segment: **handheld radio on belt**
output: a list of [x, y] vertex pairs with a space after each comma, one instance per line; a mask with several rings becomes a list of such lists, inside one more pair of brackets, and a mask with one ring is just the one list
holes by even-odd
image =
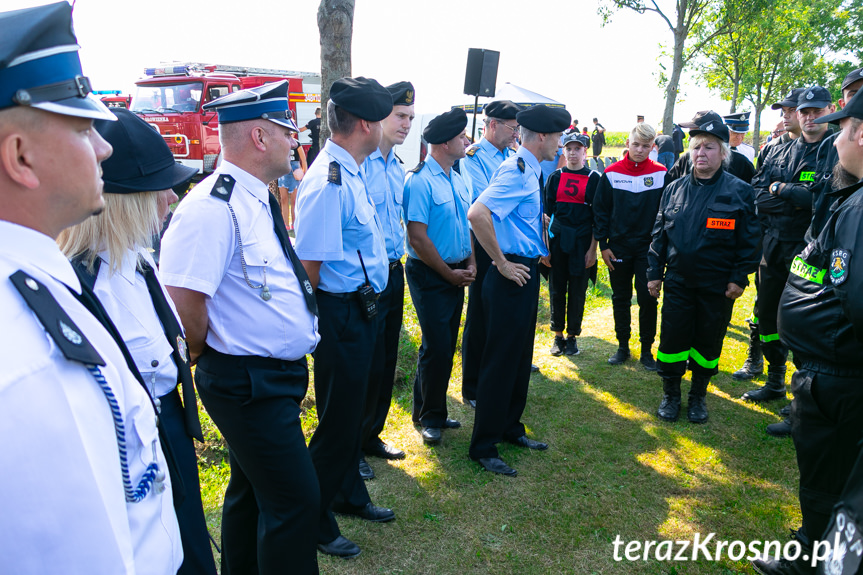
[[368, 321], [372, 319], [378, 314], [377, 301], [377, 295], [370, 283], [360, 250], [358, 248], [357, 252], [360, 264], [365, 277], [365, 283], [358, 288], [357, 292], [363, 314]]

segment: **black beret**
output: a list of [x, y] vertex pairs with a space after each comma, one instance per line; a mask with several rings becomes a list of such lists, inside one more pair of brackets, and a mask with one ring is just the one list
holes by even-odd
[[413, 85], [407, 81], [401, 81], [387, 86], [386, 88], [389, 92], [393, 101], [393, 106], [410, 106], [415, 104], [415, 90]]
[[393, 100], [388, 90], [375, 80], [362, 77], [352, 78], [346, 77], [335, 81], [330, 90], [330, 98], [335, 105], [364, 120], [372, 122], [380, 121], [387, 117], [392, 112]]
[[454, 108], [449, 111], [442, 114], [432, 119], [423, 131], [423, 138], [430, 144], [441, 144], [450, 141], [461, 133], [465, 128], [467, 124], [467, 116], [465, 112], [462, 108]]
[[571, 114], [563, 108], [551, 107], [541, 104], [531, 107], [518, 113], [516, 119], [520, 125], [531, 131], [539, 133], [549, 133], [562, 132], [570, 126], [571, 120]]
[[523, 109], [520, 106], [509, 100], [497, 100], [485, 105], [484, 112], [487, 117], [506, 120], [516, 119], [517, 114]]

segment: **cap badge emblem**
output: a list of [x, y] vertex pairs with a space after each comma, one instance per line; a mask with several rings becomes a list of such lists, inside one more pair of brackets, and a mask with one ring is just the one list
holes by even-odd
[[414, 96], [413, 90], [407, 90], [405, 94], [405, 101], [408, 105], [412, 105]]
[[711, 123], [709, 124], [703, 128], [703, 130], [708, 131], [713, 131], [714, 127], [713, 123]]
[[809, 100], [813, 99], [814, 95], [814, 93], [813, 91], [809, 91], [806, 96], [806, 99]]

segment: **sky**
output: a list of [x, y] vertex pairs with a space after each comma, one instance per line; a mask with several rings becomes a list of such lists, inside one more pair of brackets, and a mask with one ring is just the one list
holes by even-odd
[[[638, 114], [659, 128], [664, 107], [664, 92], [656, 83], [662, 42], [671, 42], [671, 32], [658, 14], [621, 11], [603, 28], [594, 1], [578, 0], [429, 0], [356, 0], [352, 52], [352, 75], [372, 77], [385, 84], [409, 79], [417, 90], [416, 114], [438, 113], [473, 99], [463, 93], [468, 48], [482, 48], [500, 51], [497, 85], [510, 82], [561, 102], [584, 127], [596, 116], [609, 131], [630, 131]], [[76, 0], [73, 15], [83, 68], [96, 90], [118, 90], [134, 94], [134, 81], [143, 76], [144, 68], [174, 61], [260, 67], [320, 72], [320, 48], [317, 21], [318, 0], [146, 0]], [[688, 121], [698, 110], [713, 109], [722, 114], [730, 113], [730, 104], [702, 89], [685, 70], [674, 121]], [[0, 0], [0, 9], [7, 10], [45, 4], [45, 0]], [[768, 110], [762, 116], [762, 130], [770, 129], [779, 119], [778, 113]]]

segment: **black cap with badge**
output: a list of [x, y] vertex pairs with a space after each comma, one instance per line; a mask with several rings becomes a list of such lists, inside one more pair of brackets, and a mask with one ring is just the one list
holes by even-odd
[[330, 99], [335, 105], [364, 120], [371, 122], [379, 122], [391, 114], [393, 106], [393, 99], [389, 91], [375, 80], [363, 77], [350, 78], [346, 77], [335, 81], [330, 90]]
[[797, 111], [807, 108], [824, 108], [832, 104], [832, 94], [825, 88], [817, 85], [806, 89], [798, 96]]
[[850, 72], [845, 78], [842, 83], [840, 90], [844, 91], [847, 87], [856, 82], [863, 80], [863, 68], [859, 68]]
[[36, 108], [61, 115], [110, 120], [115, 118], [109, 109], [93, 95], [89, 79], [83, 75], [78, 54], [79, 47], [72, 27], [71, 6], [66, 2], [59, 2], [54, 4], [0, 13], [0, 110], [17, 106]]
[[771, 109], [778, 110], [784, 107], [791, 107], [796, 108], [798, 104], [799, 96], [806, 90], [803, 88], [793, 88], [784, 99], [771, 105]]
[[543, 104], [539, 104], [522, 111], [517, 114], [516, 119], [519, 125], [533, 132], [540, 133], [551, 133], [562, 132], [569, 127], [572, 119], [570, 113], [563, 108], [557, 107], [550, 107]]
[[851, 98], [844, 108], [831, 114], [823, 116], [814, 120], [813, 123], [831, 123], [838, 124], [840, 120], [849, 117], [863, 119], [863, 97], [861, 97], [863, 90], [860, 90]]
[[442, 144], [451, 140], [464, 131], [467, 124], [467, 116], [464, 109], [456, 107], [432, 119], [423, 131], [423, 138], [431, 145]]
[[699, 125], [709, 122], [713, 122], [724, 123], [723, 118], [717, 113], [711, 110], [704, 110], [702, 111], [697, 111], [691, 122], [682, 122], [678, 124], [680, 128], [691, 129], [697, 129]]
[[580, 133], [576, 131], [572, 131], [572, 132], [564, 134], [561, 139], [561, 146], [565, 147], [569, 143], [576, 143], [586, 148], [589, 146], [590, 140], [588, 136]]
[[292, 114], [288, 102], [288, 80], [282, 80], [228, 94], [209, 102], [203, 106], [204, 110], [214, 110], [218, 112], [219, 122], [224, 124], [259, 119], [265, 119], [296, 132], [298, 128], [292, 118]]
[[[729, 142], [729, 132], [728, 128], [717, 113], [710, 111], [701, 118], [701, 123], [695, 128], [690, 129], [689, 134], [690, 138], [696, 136], [704, 134], [711, 135], [727, 143]], [[719, 118], [718, 122], [715, 118]]]
[[98, 120], [93, 124], [97, 131], [113, 148], [113, 154], [101, 164], [103, 172], [104, 192], [118, 194], [148, 192], [157, 192], [188, 183], [197, 172], [196, 168], [185, 166], [175, 161], [170, 149], [161, 135], [146, 122], [127, 109], [117, 108], [115, 112], [117, 121]]

